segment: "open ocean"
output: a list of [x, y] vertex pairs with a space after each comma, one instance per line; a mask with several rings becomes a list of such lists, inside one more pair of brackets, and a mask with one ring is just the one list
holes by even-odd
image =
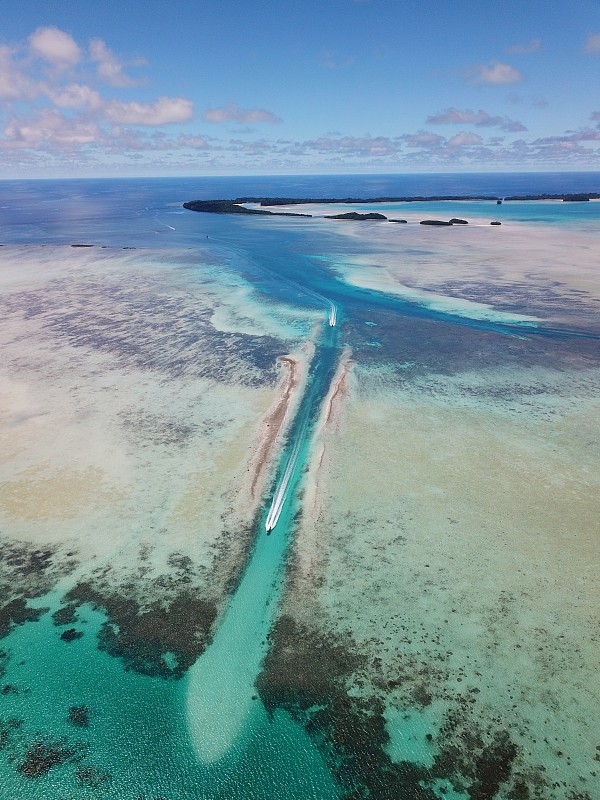
[[[236, 800], [364, 798], [410, 800], [599, 800], [596, 612], [600, 463], [600, 283], [597, 266], [600, 203], [555, 201], [390, 203], [355, 207], [407, 220], [406, 224], [325, 221], [342, 206], [311, 206], [312, 219], [201, 214], [183, 210], [183, 201], [248, 196], [309, 198], [454, 195], [495, 196], [599, 192], [600, 172], [0, 181], [1, 460], [0, 465], [0, 798], [43, 800]], [[468, 224], [437, 228], [418, 225], [420, 219], [462, 217]]]
[[[172, 236], [156, 216], [189, 199], [225, 199], [245, 196], [288, 197], [354, 197], [464, 195], [494, 195], [498, 196], [590, 192], [599, 191], [600, 172], [535, 173], [367, 175], [233, 177], [17, 181], [0, 181], [1, 228], [3, 240], [9, 242], [68, 242], [83, 235], [100, 237], [104, 243], [117, 242], [126, 234], [147, 246], [176, 242], [186, 244], [179, 229]], [[596, 214], [595, 209], [578, 206], [578, 214]], [[519, 207], [516, 213], [525, 215], [532, 209]], [[514, 203], [502, 210], [514, 209]]]

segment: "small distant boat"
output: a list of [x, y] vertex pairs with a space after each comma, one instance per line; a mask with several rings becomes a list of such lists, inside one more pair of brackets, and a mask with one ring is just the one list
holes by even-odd
[[499, 206], [500, 205], [503, 203], [504, 198], [500, 198], [499, 199], [498, 198], [496, 202]]
[[329, 315], [329, 325], [333, 328], [336, 324], [336, 319], [337, 315], [336, 306], [333, 304], [331, 304]]

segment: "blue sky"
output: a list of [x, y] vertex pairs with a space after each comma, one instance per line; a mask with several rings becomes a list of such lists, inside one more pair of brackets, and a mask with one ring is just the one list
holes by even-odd
[[600, 1], [580, 0], [570, 6], [556, 0], [432, 0], [429, 4], [412, 0], [247, 0], [102, 0], [28, 0], [23, 3], [4, 3], [0, 33], [0, 177], [48, 177], [437, 171], [572, 170], [600, 169]]

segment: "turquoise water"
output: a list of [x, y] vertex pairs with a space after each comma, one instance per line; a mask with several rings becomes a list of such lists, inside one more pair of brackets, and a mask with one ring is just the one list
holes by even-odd
[[[188, 682], [176, 683], [123, 671], [120, 662], [97, 649], [96, 637], [105, 617], [85, 606], [80, 610], [76, 630], [85, 632], [82, 638], [64, 643], [48, 612], [38, 623], [25, 625], [10, 636], [10, 663], [2, 682], [12, 690], [2, 697], [2, 729], [9, 730], [0, 776], [0, 796], [5, 800], [28, 798], [44, 800], [88, 798], [92, 795], [121, 800], [143, 795], [185, 800], [193, 798], [240, 798], [271, 796], [270, 792], [287, 793], [292, 797], [333, 798], [338, 794], [321, 758], [302, 729], [280, 711], [269, 720], [259, 700], [253, 702], [241, 734], [225, 754], [211, 762], [198, 758], [197, 743], [189, 734], [190, 692], [202, 691], [192, 674]], [[43, 778], [26, 777], [16, 769], [26, 748], [41, 741], [59, 751], [69, 750], [64, 763], [54, 765]], [[245, 628], [249, 650], [235, 650], [230, 672], [225, 663], [220, 666], [228, 681], [239, 679], [237, 668], [255, 646], [253, 634], [266, 634], [263, 622], [257, 628]], [[87, 708], [89, 725], [81, 728], [69, 722], [70, 707]], [[282, 546], [272, 548], [262, 567], [276, 566], [271, 559], [281, 555]], [[265, 579], [270, 587], [274, 573], [253, 577]], [[24, 720], [18, 728], [10, 728], [9, 720]], [[226, 618], [222, 629], [231, 635], [232, 627]], [[41, 598], [41, 602], [56, 603], [57, 597]], [[218, 638], [215, 651], [223, 658]], [[225, 724], [220, 710], [217, 724]], [[245, 618], [244, 624], [253, 624], [256, 620]], [[239, 648], [244, 641], [232, 639]]]
[[[90, 768], [100, 785], [102, 796], [113, 798], [133, 797], [146, 790], [156, 795], [168, 791], [170, 796], [190, 797], [194, 779], [186, 768], [185, 754], [189, 747], [174, 695], [177, 685], [124, 671], [120, 662], [98, 650], [96, 636], [104, 620], [103, 615], [85, 607], [80, 610], [76, 630], [84, 632], [83, 638], [67, 643], [60, 639], [61, 628], [54, 626], [49, 611], [37, 622], [15, 630], [7, 641], [10, 660], [3, 681], [17, 689], [17, 694], [7, 694], [2, 699], [2, 720], [24, 719], [22, 726], [11, 732], [4, 753], [1, 775], [1, 796], [7, 799], [27, 797], [43, 800], [88, 797], [90, 789], [76, 774]], [[36, 779], [22, 776], [10, 758], [21, 758], [25, 748], [39, 741], [74, 752], [64, 763], [52, 767], [46, 776]], [[89, 711], [89, 727], [76, 727], [68, 721], [70, 707], [86, 707]], [[56, 606], [58, 598], [50, 596], [38, 602]]]
[[[454, 201], [398, 203], [391, 204], [387, 203], [376, 204], [376, 210], [389, 218], [401, 218], [406, 214], [417, 214], [423, 219], [431, 218], [448, 220], [454, 217], [476, 220], [529, 223], [552, 225], [574, 225], [583, 227], [598, 220], [600, 213], [598, 202], [564, 202], [558, 201], [507, 201], [499, 205], [489, 201]], [[356, 205], [357, 210], [362, 211], [375, 210], [373, 205]]]

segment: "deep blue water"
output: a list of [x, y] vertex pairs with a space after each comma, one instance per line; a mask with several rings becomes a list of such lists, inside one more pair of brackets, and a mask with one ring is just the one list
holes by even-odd
[[[600, 172], [555, 173], [476, 173], [452, 174], [273, 176], [186, 178], [0, 181], [0, 242], [38, 242], [47, 241], [69, 243], [78, 238], [90, 237], [105, 244], [175, 245], [190, 244], [188, 234], [197, 235], [198, 224], [179, 220], [174, 233], [168, 226], [172, 222], [165, 219], [164, 212], [179, 210], [182, 202], [194, 199], [234, 198], [239, 196], [354, 197], [457, 195], [509, 195], [600, 191]], [[597, 214], [597, 204], [593, 203], [582, 209], [583, 204], [577, 204], [579, 212]], [[531, 212], [536, 219], [540, 214]]]

